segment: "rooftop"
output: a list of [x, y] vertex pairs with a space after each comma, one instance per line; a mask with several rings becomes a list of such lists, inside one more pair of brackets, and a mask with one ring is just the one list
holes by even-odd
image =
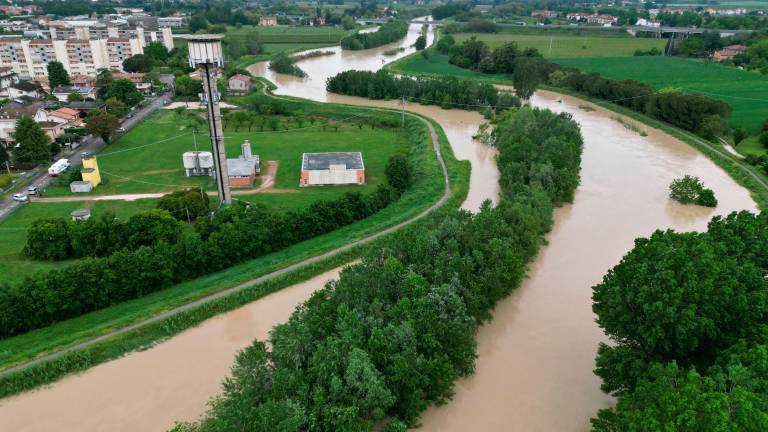
[[258, 172], [259, 162], [259, 155], [254, 155], [248, 159], [243, 158], [231, 159], [227, 159], [227, 163], [228, 175], [232, 177], [246, 177], [251, 176]]
[[39, 85], [30, 81], [23, 81], [10, 86], [12, 87], [19, 90], [27, 92], [36, 91], [40, 89]]
[[331, 165], [345, 165], [347, 169], [364, 169], [362, 154], [359, 152], [329, 152], [325, 153], [303, 153], [302, 170], [325, 170], [329, 169]]

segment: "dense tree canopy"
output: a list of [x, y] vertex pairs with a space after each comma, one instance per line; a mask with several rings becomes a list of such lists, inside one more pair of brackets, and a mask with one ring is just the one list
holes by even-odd
[[151, 57], [147, 55], [143, 54], [138, 54], [128, 58], [123, 61], [123, 69], [127, 72], [132, 72], [145, 73], [149, 72], [152, 68], [154, 63]]
[[93, 135], [101, 138], [108, 143], [112, 135], [118, 129], [119, 119], [113, 114], [99, 110], [92, 110], [88, 115], [86, 119], [86, 130]]
[[[768, 421], [768, 389], [766, 385], [768, 304], [765, 275], [768, 270], [768, 216], [742, 212], [712, 219], [705, 233], [656, 232], [649, 238], [636, 240], [634, 248], [594, 287], [593, 300], [598, 323], [612, 339], [612, 345], [600, 344], [596, 372], [602, 378], [604, 390], [617, 393], [620, 397], [617, 408], [601, 411], [594, 423], [598, 431], [626, 430], [763, 430]], [[720, 429], [726, 423], [734, 426]]]
[[23, 116], [16, 122], [14, 131], [12, 135], [14, 141], [18, 146], [14, 147], [13, 154], [14, 160], [18, 162], [35, 163], [46, 162], [50, 157], [49, 138], [38, 124], [30, 117]]
[[70, 85], [70, 81], [69, 76], [62, 63], [56, 61], [52, 61], [48, 63], [47, 68], [49, 83], [49, 87], [54, 90], [57, 86], [66, 85]]
[[343, 49], [356, 50], [374, 48], [401, 39], [406, 36], [409, 25], [407, 21], [401, 20], [394, 20], [382, 25], [376, 32], [366, 33], [356, 33], [341, 39], [340, 44]]
[[106, 95], [107, 99], [108, 99], [113, 97], [122, 102], [129, 107], [134, 107], [144, 99], [144, 97], [133, 82], [127, 79], [116, 79], [111, 82]]
[[473, 110], [480, 110], [487, 108], [498, 107], [500, 92], [491, 85], [453, 77], [437, 78], [422, 78], [396, 77], [382, 70], [375, 72], [350, 70], [340, 73], [328, 79], [326, 88], [329, 92], [343, 94], [366, 97], [374, 99], [398, 99], [404, 96], [407, 100], [411, 100], [425, 104], [440, 105], [446, 108], [459, 108]]

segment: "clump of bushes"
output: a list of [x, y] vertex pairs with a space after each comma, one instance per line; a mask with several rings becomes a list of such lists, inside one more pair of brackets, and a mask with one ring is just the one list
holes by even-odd
[[269, 68], [274, 71], [280, 73], [287, 74], [299, 77], [306, 77], [306, 73], [293, 63], [296, 61], [284, 53], [279, 53], [271, 60], [269, 64]]
[[357, 33], [341, 39], [340, 44], [342, 49], [359, 50], [373, 48], [401, 39], [406, 36], [409, 25], [408, 21], [400, 20], [394, 20], [382, 25], [376, 32], [366, 33]]
[[0, 189], [2, 189], [6, 187], [12, 183], [12, 176], [7, 174], [3, 174], [5, 175], [0, 175]]
[[203, 216], [207, 216], [210, 210], [210, 197], [201, 189], [186, 189], [188, 190], [178, 191], [168, 194], [160, 198], [157, 207], [166, 211], [177, 220], [190, 222], [194, 221]]
[[[12, 286], [0, 284], [0, 338], [8, 337], [145, 295], [184, 281], [220, 270], [246, 260], [256, 258], [364, 219], [396, 201], [404, 191], [403, 184], [382, 184], [371, 194], [348, 192], [334, 200], [322, 200], [301, 211], [280, 212], [260, 204], [238, 204], [218, 210], [214, 218], [208, 218], [206, 200], [196, 191], [177, 192], [161, 199], [160, 208], [140, 213], [123, 221], [109, 214], [83, 221], [74, 222], [67, 218], [48, 218], [34, 221], [28, 230], [24, 253], [33, 259], [44, 260], [85, 259], [64, 267], [29, 275], [20, 284]], [[175, 219], [187, 220], [188, 209], [199, 217], [190, 229], [184, 229], [185, 224]], [[404, 167], [399, 161], [388, 164], [412, 172], [407, 160]]]
[[708, 207], [717, 207], [717, 202], [714, 193], [711, 189], [705, 188], [701, 180], [697, 177], [686, 175], [679, 179], [675, 179], [670, 185], [670, 198], [671, 198], [683, 204], [695, 204]]

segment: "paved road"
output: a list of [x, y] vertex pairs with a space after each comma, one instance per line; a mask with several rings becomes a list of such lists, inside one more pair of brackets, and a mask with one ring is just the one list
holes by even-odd
[[[0, 371], [0, 377], [16, 372], [28, 367], [58, 358], [70, 352], [83, 349], [103, 341], [149, 325], [229, 295], [255, 285], [275, 278], [308, 265], [315, 263], [352, 248], [372, 241], [382, 236], [398, 230], [405, 226], [423, 218], [445, 203], [451, 196], [450, 182], [447, 167], [443, 158], [437, 133], [431, 123], [423, 118], [410, 113], [406, 114], [417, 118], [426, 124], [429, 129], [432, 143], [444, 177], [444, 192], [440, 199], [420, 213], [407, 220], [364, 238], [351, 242], [322, 254], [304, 260], [275, 271], [207, 296], [136, 323], [79, 343], [58, 351], [31, 360]], [[382, 110], [375, 108], [369, 108], [373, 110]]]
[[[126, 130], [128, 130], [134, 127], [148, 116], [168, 102], [169, 102], [172, 96], [169, 92], [163, 95], [154, 99], [148, 104], [139, 110], [137, 110], [132, 118], [125, 120], [121, 126]], [[83, 139], [80, 146], [72, 152], [65, 152], [60, 156], [70, 160], [72, 166], [80, 165], [83, 152], [95, 153], [106, 145], [101, 138], [90, 136]], [[24, 178], [32, 176], [31, 180], [26, 183], [23, 187], [17, 187], [13, 192], [18, 192], [25, 191], [29, 187], [34, 186], [41, 190], [46, 188], [50, 183], [52, 179], [47, 173], [48, 163], [26, 174]], [[13, 200], [9, 192], [6, 197], [0, 200], [0, 220], [5, 218], [22, 204]]]

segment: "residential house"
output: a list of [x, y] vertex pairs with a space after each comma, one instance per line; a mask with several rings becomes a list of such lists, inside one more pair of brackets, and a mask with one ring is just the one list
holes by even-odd
[[242, 74], [236, 74], [229, 78], [228, 83], [228, 94], [235, 96], [242, 96], [247, 94], [251, 92], [252, 87], [252, 83], [250, 77]]
[[712, 59], [717, 62], [720, 62], [725, 60], [732, 59], [737, 55], [743, 54], [747, 52], [747, 47], [743, 45], [732, 45], [724, 47], [723, 49], [713, 52]]
[[557, 18], [559, 14], [557, 11], [545, 10], [534, 10], [531, 14], [532, 17], [543, 18]]
[[261, 16], [259, 19], [259, 26], [277, 26], [277, 17], [275, 16]]
[[38, 122], [38, 124], [46, 134], [49, 138], [52, 141], [63, 134], [66, 126], [62, 124], [55, 121], [45, 121], [41, 122]]
[[82, 125], [82, 120], [80, 117], [80, 111], [67, 107], [62, 107], [48, 113], [48, 118], [49, 120], [57, 123], [62, 124], [66, 127], [76, 127]]
[[0, 110], [0, 141], [9, 142], [13, 142], [12, 134], [15, 130], [16, 123], [21, 117], [25, 116], [30, 117], [37, 122], [40, 123], [49, 121], [47, 113], [42, 107], [41, 103], [22, 106], [15, 103], [11, 103], [6, 107]]
[[657, 28], [661, 27], [661, 21], [655, 20], [648, 20], [644, 18], [639, 18], [636, 23], [635, 26], [648, 27]]
[[10, 99], [14, 99], [25, 96], [34, 99], [38, 99], [43, 97], [42, 87], [37, 83], [30, 81], [21, 81], [11, 85], [8, 89], [8, 95]]
[[59, 101], [63, 102], [67, 102], [69, 95], [75, 93], [80, 95], [84, 99], [90, 98], [92, 99], [96, 97], [96, 91], [94, 87], [82, 87], [71, 85], [66, 86], [58, 86], [54, 89], [53, 89], [52, 93]]
[[113, 73], [113, 79], [126, 79], [132, 82], [136, 87], [141, 92], [146, 95], [152, 93], [152, 84], [149, 82], [144, 82], [145, 73]]
[[67, 106], [67, 108], [77, 111], [80, 117], [83, 118], [92, 110], [105, 110], [105, 104], [101, 102], [93, 101], [79, 101], [77, 102], [70, 102]]

